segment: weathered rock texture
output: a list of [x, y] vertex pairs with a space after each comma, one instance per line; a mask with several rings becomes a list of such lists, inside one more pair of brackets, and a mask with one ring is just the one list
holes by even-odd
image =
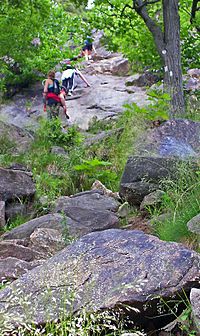
[[17, 170], [6, 169], [4, 168], [0, 168], [0, 187], [1, 185], [0, 194], [0, 200], [5, 201], [9, 201], [21, 198], [26, 198], [26, 199], [30, 198], [34, 195], [35, 191], [35, 184], [30, 173]]
[[187, 224], [188, 229], [192, 232], [198, 234], [200, 238], [200, 214], [197, 215], [190, 220]]
[[145, 156], [175, 157], [186, 159], [190, 159], [199, 158], [200, 154], [200, 123], [189, 120], [183, 119], [184, 120], [179, 119], [175, 120], [172, 119], [167, 121], [160, 126], [153, 129], [146, 134], [142, 138], [137, 147], [137, 154]]
[[[21, 129], [22, 128], [12, 125], [14, 124], [9, 124], [0, 120], [0, 138], [5, 141], [5, 145], [8, 144], [8, 140], [9, 142], [9, 152], [13, 154], [24, 152], [28, 149], [30, 145], [33, 140], [33, 138], [29, 132]], [[1, 107], [0, 110], [1, 112]]]
[[192, 307], [194, 321], [198, 331], [200, 334], [200, 289], [198, 288], [192, 288], [190, 295], [190, 299]]
[[160, 241], [157, 237], [146, 235], [140, 231], [112, 230], [88, 234], [69, 246], [40, 266], [27, 273], [0, 292], [0, 299], [1, 331], [8, 320], [12, 326], [22, 323], [32, 322], [38, 324], [57, 318], [67, 311], [75, 311], [83, 307], [94, 310], [115, 308], [127, 304], [140, 309], [140, 314], [143, 314], [143, 304], [150, 300], [152, 304], [145, 308], [145, 314], [147, 318], [152, 316], [156, 297], [160, 295], [166, 299], [183, 289], [187, 291], [191, 285], [199, 280], [199, 255], [179, 244]]
[[[17, 267], [18, 271], [15, 270], [15, 265], [23, 261], [30, 263], [29, 269], [32, 269], [36, 260], [36, 267], [39, 261], [43, 261], [52, 256], [56, 253], [61, 250], [73, 240], [87, 233], [112, 228], [119, 228], [119, 223], [118, 216], [113, 212], [118, 210], [119, 203], [112, 198], [103, 194], [103, 192], [97, 191], [90, 191], [78, 194], [71, 197], [60, 197], [57, 201], [55, 207], [55, 211], [59, 213], [48, 214], [27, 222], [2, 235], [0, 243], [0, 259], [2, 259], [2, 265], [0, 262], [0, 279], [13, 280], [18, 275], [25, 273], [24, 267]], [[3, 261], [9, 258], [12, 258], [12, 262], [9, 263], [10, 267], [9, 271], [3, 269]], [[15, 274], [15, 277], [7, 278], [11, 273]], [[14, 263], [13, 258], [16, 258]]]
[[161, 188], [162, 181], [166, 179], [170, 179], [175, 180], [178, 176], [178, 168], [183, 161], [173, 158], [149, 157], [144, 157], [134, 156], [129, 158], [125, 167], [120, 184], [120, 196], [131, 204], [134, 205], [139, 205], [142, 201], [145, 196], [156, 190]]

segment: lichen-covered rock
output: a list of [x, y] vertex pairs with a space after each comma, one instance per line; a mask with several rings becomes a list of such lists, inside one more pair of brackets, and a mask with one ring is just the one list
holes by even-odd
[[4, 259], [0, 259], [0, 283], [3, 283], [7, 281], [11, 281], [15, 280], [25, 273], [29, 270], [33, 269], [36, 266], [31, 265], [31, 263], [23, 260], [18, 259], [14, 257], [8, 257]]
[[[147, 235], [140, 231], [116, 230], [115, 229], [88, 234], [66, 248], [40, 266], [27, 273], [0, 292], [0, 301], [1, 331], [8, 321], [13, 328], [20, 323], [44, 323], [48, 320], [54, 320], [65, 314], [85, 307], [89, 310], [114, 309], [125, 304], [140, 309], [140, 314], [144, 314], [144, 318], [150, 318], [154, 312], [158, 296], [168, 299], [171, 295], [175, 295], [183, 289], [187, 291], [193, 285], [198, 282], [200, 276], [199, 269], [200, 258], [198, 254], [177, 243], [159, 241], [157, 237]], [[151, 305], [145, 305], [150, 301]]]

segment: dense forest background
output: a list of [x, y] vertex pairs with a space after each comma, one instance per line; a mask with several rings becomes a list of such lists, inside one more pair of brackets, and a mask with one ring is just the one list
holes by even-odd
[[[95, 4], [89, 10], [85, 1], [43, 0], [21, 0], [7, 0], [0, 3], [0, 56], [1, 76], [0, 91], [5, 90], [9, 84], [21, 84], [31, 82], [44, 74], [62, 59], [76, 55], [79, 51], [86, 36], [91, 34], [94, 29], [103, 29], [105, 34], [104, 42], [110, 50], [120, 51], [129, 58], [133, 71], [142, 71], [148, 67], [156, 72], [162, 69], [162, 63], [155, 46], [153, 37], [144, 21], [133, 7], [139, 1], [122, 1], [117, 0], [107, 1], [95, 1]], [[198, 0], [181, 0], [179, 4], [181, 48], [181, 60], [184, 72], [190, 68], [199, 67], [199, 57], [200, 49], [199, 36], [200, 16], [198, 9]], [[142, 2], [147, 7], [150, 18], [163, 29], [163, 14], [161, 1]]]

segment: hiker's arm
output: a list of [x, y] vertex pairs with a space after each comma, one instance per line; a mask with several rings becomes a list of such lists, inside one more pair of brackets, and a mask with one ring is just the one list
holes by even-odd
[[92, 47], [92, 51], [96, 54], [96, 50], [94, 46], [94, 44]]
[[48, 78], [45, 82], [43, 93], [43, 95], [45, 98], [48, 92], [48, 83], [49, 85]]
[[88, 87], [92, 86], [89, 84], [89, 83], [80, 71], [81, 70], [76, 70], [78, 75], [79, 75], [81, 79], [85, 82]]

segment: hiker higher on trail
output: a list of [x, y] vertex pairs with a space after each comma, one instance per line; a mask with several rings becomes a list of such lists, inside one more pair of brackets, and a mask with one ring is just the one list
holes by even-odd
[[57, 79], [55, 79], [55, 72], [51, 70], [48, 74], [48, 78], [45, 80], [43, 96], [44, 102], [44, 110], [46, 106], [47, 114], [47, 118], [50, 119], [54, 118], [59, 116], [59, 112], [61, 105], [63, 108], [63, 110], [67, 118], [70, 118], [67, 114], [67, 109], [65, 100], [66, 94], [67, 93], [65, 88], [61, 87], [61, 90], [59, 83]]
[[68, 93], [68, 95], [72, 95], [72, 93], [74, 89], [74, 81], [75, 75], [79, 76], [85, 83], [87, 86], [88, 87], [92, 86], [89, 83], [80, 71], [71, 65], [70, 61], [66, 61], [66, 69], [67, 70], [63, 71], [61, 78], [62, 82], [62, 86], [65, 87], [65, 88]]
[[84, 56], [85, 56], [85, 60], [87, 61], [91, 59], [92, 57], [92, 55], [91, 57], [93, 50], [95, 54], [96, 52], [96, 51], [94, 47], [92, 38], [91, 36], [87, 36], [86, 40], [84, 42], [84, 46], [83, 46], [81, 55]]

